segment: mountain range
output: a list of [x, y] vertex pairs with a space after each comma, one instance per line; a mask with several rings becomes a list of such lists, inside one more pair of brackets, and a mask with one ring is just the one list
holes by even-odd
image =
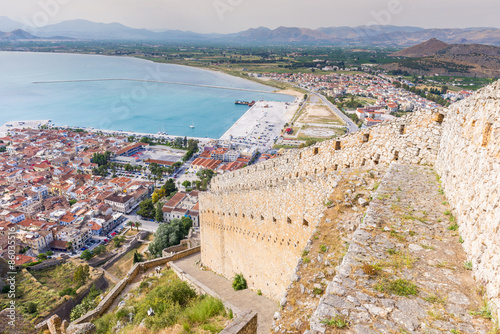
[[177, 30], [155, 31], [131, 28], [119, 23], [99, 23], [83, 20], [72, 20], [37, 28], [33, 28], [5, 17], [0, 17], [0, 31], [11, 31], [19, 29], [23, 29], [37, 38], [52, 38], [58, 36], [81, 40], [132, 40], [172, 42], [179, 41], [204, 42], [217, 42], [246, 44], [272, 44], [276, 45], [293, 44], [320, 45], [354, 45], [407, 47], [427, 41], [432, 38], [436, 38], [446, 43], [471, 43], [500, 45], [500, 28], [470, 28], [428, 29], [406, 26], [381, 26], [337, 27], [327, 27], [315, 29], [292, 27], [280, 27], [273, 29], [262, 27], [249, 29], [238, 33], [222, 34], [204, 34]]

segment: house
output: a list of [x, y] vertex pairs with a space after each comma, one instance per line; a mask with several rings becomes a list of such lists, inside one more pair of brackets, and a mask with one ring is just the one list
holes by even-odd
[[68, 212], [59, 218], [59, 224], [64, 226], [68, 225], [73, 224], [76, 222], [78, 217], [70, 212]]
[[123, 213], [127, 213], [131, 211], [133, 204], [135, 200], [134, 196], [129, 195], [125, 194], [113, 194], [104, 199], [104, 202], [109, 205], [113, 208], [113, 210]]
[[197, 172], [200, 170], [205, 169], [216, 170], [217, 168], [222, 162], [221, 160], [207, 159], [200, 158], [196, 158], [191, 164], [191, 167], [190, 167], [193, 171]]
[[91, 231], [93, 236], [97, 236], [102, 235], [102, 230], [103, 232], [102, 226], [97, 223], [98, 222], [90, 221], [89, 224], [90, 228], [91, 226]]
[[146, 143], [135, 143], [135, 144], [127, 146], [124, 148], [118, 151], [117, 151], [116, 155], [119, 156], [124, 156], [128, 157], [144, 149], [144, 147], [146, 147], [150, 145]]
[[16, 267], [19, 267], [25, 264], [28, 264], [36, 261], [36, 258], [34, 257], [22, 254], [17, 254], [16, 253], [14, 261]]

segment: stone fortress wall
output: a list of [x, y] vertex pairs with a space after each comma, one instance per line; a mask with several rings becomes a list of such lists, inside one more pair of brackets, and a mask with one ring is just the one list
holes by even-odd
[[326, 207], [325, 203], [337, 186], [338, 170], [392, 162], [432, 165], [437, 157], [443, 118], [441, 113], [428, 112], [416, 113], [400, 118], [391, 123], [387, 123], [330, 141], [246, 168], [236, 172], [216, 177], [212, 182], [210, 193], [200, 193], [200, 212], [203, 225], [201, 230], [202, 264], [231, 280], [238, 273], [242, 273], [252, 288], [275, 300], [280, 299], [293, 278], [295, 268], [303, 251]]
[[444, 109], [445, 118], [440, 148], [435, 167], [441, 178], [443, 188], [459, 224], [459, 231], [464, 241], [463, 246], [473, 264], [473, 271], [478, 282], [485, 285], [489, 297], [496, 306], [500, 308], [500, 81], [481, 90], [472, 97]]
[[434, 166], [441, 177], [443, 188], [459, 224], [464, 247], [473, 264], [475, 277], [486, 286], [489, 298], [500, 307], [500, 81], [479, 91], [473, 97], [437, 111], [420, 111], [383, 124], [332, 140], [227, 174], [216, 177], [213, 181], [209, 192], [200, 194], [201, 217], [202, 263], [230, 280], [237, 273], [242, 273], [253, 288], [276, 300], [280, 298], [293, 278], [294, 271], [306, 242], [311, 237], [325, 207], [325, 201], [335, 188], [338, 170], [393, 162]]

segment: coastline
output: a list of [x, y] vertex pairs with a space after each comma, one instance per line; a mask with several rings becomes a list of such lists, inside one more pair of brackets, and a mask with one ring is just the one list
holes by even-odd
[[[302, 97], [302, 93], [290, 88], [284, 89], [276, 89], [277, 87], [272, 86], [261, 80], [253, 80], [240, 76], [233, 75], [222, 70], [203, 67], [192, 66], [181, 64], [174, 64], [166, 62], [160, 62], [135, 56], [99, 55], [88, 53], [76, 53], [66, 52], [62, 54], [72, 55], [95, 56], [102, 56], [122, 58], [130, 58], [153, 63], [194, 68], [230, 76], [236, 78], [255, 83], [274, 89], [270, 94], [277, 94], [291, 96], [295, 98], [295, 102], [291, 103], [291, 106], [295, 104], [298, 98]], [[38, 120], [24, 121], [20, 120], [18, 121], [9, 121], [0, 127], [0, 135], [5, 136], [10, 129], [35, 128], [39, 128], [40, 126], [49, 124], [51, 120]], [[67, 128], [79, 128], [91, 132], [101, 132], [114, 135], [137, 136], [145, 136], [161, 138], [175, 138], [184, 136], [178, 136], [149, 133], [145, 133], [130, 131], [121, 131], [89, 128], [78, 126], [68, 126]], [[242, 131], [236, 130], [239, 126], [238, 123], [253, 108], [250, 108], [247, 112], [230, 127], [219, 139], [225, 138], [226, 133], [234, 133], [238, 134]], [[188, 137], [186, 138], [199, 140], [201, 142], [208, 142], [213, 138]], [[289, 112], [283, 114], [283, 124], [291, 119]], [[52, 52], [42, 52], [46, 54], [56, 54]], [[255, 122], [258, 121], [253, 117], [249, 117]], [[257, 123], [253, 123], [250, 127], [254, 127]], [[62, 126], [54, 126], [61, 128], [66, 128]], [[1, 51], [4, 52], [14, 52], [12, 51]], [[22, 51], [14, 51], [17, 52], [24, 52]], [[271, 103], [271, 101], [265, 101]]]

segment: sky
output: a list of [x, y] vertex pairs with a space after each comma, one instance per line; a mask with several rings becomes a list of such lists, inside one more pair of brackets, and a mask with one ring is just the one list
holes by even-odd
[[496, 0], [317, 0], [16, 0], [0, 0], [0, 15], [25, 23], [32, 23], [37, 26], [56, 23], [66, 20], [81, 19], [105, 23], [118, 22], [134, 28], [186, 30], [203, 33], [230, 33], [263, 26], [273, 29], [281, 26], [311, 28], [315, 29], [321, 27], [370, 25], [374, 24], [406, 26], [416, 26], [426, 28], [500, 27], [500, 1]]

